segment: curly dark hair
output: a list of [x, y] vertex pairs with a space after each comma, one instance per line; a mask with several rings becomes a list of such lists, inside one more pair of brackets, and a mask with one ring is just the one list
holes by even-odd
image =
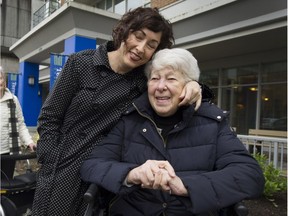
[[145, 8], [139, 7], [133, 10], [129, 10], [126, 14], [123, 15], [121, 19], [118, 23], [114, 28], [112, 34], [115, 49], [118, 49], [123, 41], [126, 41], [131, 30], [134, 32], [144, 28], [146, 28], [156, 33], [162, 32], [162, 35], [160, 43], [156, 51], [166, 48], [171, 48], [174, 42], [174, 38], [171, 23], [162, 16], [157, 8]]

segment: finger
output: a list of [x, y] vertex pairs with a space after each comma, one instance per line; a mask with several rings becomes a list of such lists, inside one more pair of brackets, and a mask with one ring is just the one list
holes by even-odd
[[153, 185], [155, 177], [154, 179], [154, 175], [151, 169], [149, 168], [147, 168], [141, 175], [140, 180], [141, 178], [141, 183], [145, 185], [146, 188], [151, 187]]
[[179, 95], [180, 103], [179, 102], [178, 106], [188, 105], [192, 96], [192, 92], [187, 92], [185, 88], [184, 88], [180, 96]]
[[29, 144], [29, 148], [32, 152], [33, 151], [36, 149], [36, 146], [33, 144]]
[[159, 189], [162, 178], [162, 172], [160, 171], [156, 173], [155, 172], [154, 178], [155, 178], [152, 188], [155, 189]]
[[196, 102], [195, 106], [195, 110], [198, 110], [201, 104], [202, 98], [202, 94]]
[[151, 187], [150, 183], [142, 183], [141, 186], [142, 188], [151, 189]]
[[176, 175], [174, 169], [171, 164], [167, 161], [165, 161], [159, 164], [159, 168], [165, 169], [171, 177], [175, 177]]
[[151, 161], [150, 166], [149, 164], [150, 167], [149, 168], [153, 174], [160, 172], [160, 169], [159, 162], [160, 164], [166, 161]]
[[169, 187], [169, 182], [171, 178], [169, 174], [166, 170], [163, 170], [162, 173], [162, 177], [160, 185], [162, 190], [164, 191], [168, 191], [171, 190], [170, 185]]
[[141, 176], [141, 187], [144, 188], [151, 188], [152, 184], [153, 186], [153, 180], [151, 184], [151, 180], [147, 178], [147, 174], [143, 174], [143, 176]]
[[129, 172], [129, 176], [130, 180], [131, 181], [135, 183], [137, 182], [137, 183], [146, 186], [144, 187], [149, 186], [151, 179], [149, 179], [149, 175], [150, 176], [154, 174], [149, 174], [149, 165], [148, 167], [145, 163], [140, 166], [136, 168]]
[[182, 101], [185, 97], [186, 93], [186, 88], [183, 88], [183, 89], [180, 96], [179, 95], [179, 99]]

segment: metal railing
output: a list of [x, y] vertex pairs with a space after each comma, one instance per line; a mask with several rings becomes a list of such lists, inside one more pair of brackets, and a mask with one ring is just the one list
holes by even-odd
[[250, 152], [251, 153], [255, 154], [257, 152], [261, 154], [262, 155], [266, 155], [268, 159], [268, 163], [273, 163], [274, 167], [281, 170], [286, 172], [287, 170], [287, 139], [285, 138], [268, 137], [262, 136], [240, 135], [236, 136], [239, 138]]
[[54, 12], [61, 7], [60, 3], [55, 0], [51, 0], [47, 2], [36, 11], [33, 15], [33, 27], [35, 27], [37, 25], [52, 14]]

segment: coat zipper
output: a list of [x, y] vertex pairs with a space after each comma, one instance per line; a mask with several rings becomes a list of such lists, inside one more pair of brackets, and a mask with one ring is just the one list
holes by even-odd
[[159, 131], [158, 132], [158, 128], [156, 124], [153, 120], [153, 119], [150, 118], [150, 116], [143, 114], [141, 113], [143, 112], [140, 112], [136, 105], [133, 103], [133, 105], [139, 114], [140, 115], [145, 118], [146, 118], [153, 123], [154, 127], [155, 127], [157, 132], [161, 138], [164, 144], [165, 149], [166, 147], [166, 143], [163, 137]]

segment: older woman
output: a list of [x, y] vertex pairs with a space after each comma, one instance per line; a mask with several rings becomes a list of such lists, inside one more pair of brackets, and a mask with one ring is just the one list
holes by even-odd
[[186, 83], [192, 80], [198, 80], [200, 74], [196, 60], [188, 50], [174, 48], [176, 49], [165, 49], [158, 52], [146, 69], [146, 73], [148, 80], [148, 92], [137, 99], [116, 126], [83, 164], [81, 170], [82, 177], [85, 181], [96, 183], [102, 187], [116, 194], [109, 207], [109, 215], [131, 215], [135, 216], [150, 215], [156, 216], [161, 215], [218, 215], [218, 210], [247, 198], [257, 197], [262, 193], [264, 182], [262, 171], [255, 160], [247, 151], [244, 146], [231, 130], [228, 124], [228, 113], [208, 102], [203, 102], [197, 112], [193, 106], [179, 107], [179, 96]]
[[[1, 144], [0, 153], [2, 155], [12, 154], [15, 153], [19, 153], [20, 149], [20, 145], [23, 144], [33, 150], [36, 146], [33, 141], [31, 136], [26, 126], [21, 107], [18, 98], [14, 95], [10, 91], [6, 86], [6, 77], [3, 69], [0, 65], [0, 139]], [[1, 178], [13, 177], [15, 163], [12, 162], [8, 163], [3, 162], [1, 165]]]

